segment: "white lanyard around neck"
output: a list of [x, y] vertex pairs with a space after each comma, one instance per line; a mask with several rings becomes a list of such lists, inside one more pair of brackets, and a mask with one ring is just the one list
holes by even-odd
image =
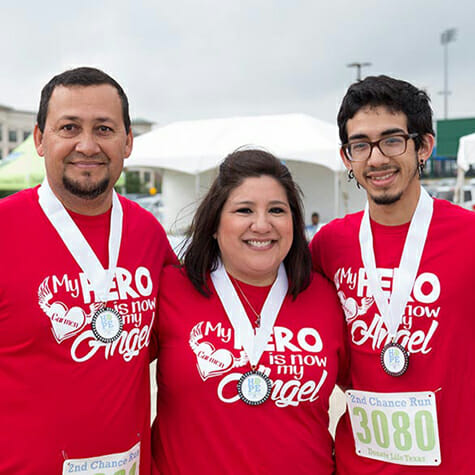
[[277, 277], [271, 288], [262, 308], [261, 314], [261, 325], [254, 331], [240, 299], [221, 261], [217, 269], [211, 273], [211, 278], [219, 298], [234, 329], [236, 341], [241, 343], [250, 361], [251, 367], [256, 367], [262, 355], [272, 333], [276, 319], [287, 293], [288, 287], [288, 281], [284, 265], [281, 263], [279, 267]]
[[89, 281], [95, 294], [96, 301], [106, 302], [116, 270], [122, 234], [123, 210], [117, 195], [113, 189], [111, 218], [108, 245], [108, 269], [104, 269], [98, 258], [74, 221], [51, 189], [46, 177], [38, 191], [39, 204], [71, 254]]
[[402, 254], [399, 267], [394, 273], [393, 284], [390, 300], [385, 296], [381, 287], [376, 267], [368, 203], [366, 205], [360, 228], [359, 237], [362, 259], [367, 276], [369, 288], [374, 297], [391, 339], [395, 338], [399, 326], [402, 321], [404, 311], [408, 301], [415, 281], [433, 212], [433, 201], [426, 191], [421, 187], [420, 197], [409, 227]]

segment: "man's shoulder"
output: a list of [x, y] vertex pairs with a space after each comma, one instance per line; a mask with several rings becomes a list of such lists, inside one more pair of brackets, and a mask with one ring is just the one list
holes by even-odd
[[20, 191], [1, 199], [0, 200], [0, 213], [3, 216], [10, 214], [17, 214], [24, 211], [29, 208], [33, 206], [38, 202], [37, 187], [31, 188]]
[[330, 236], [345, 234], [353, 232], [357, 232], [359, 229], [363, 213], [363, 211], [358, 211], [358, 212], [345, 215], [344, 217], [334, 219], [321, 227], [321, 229], [317, 232], [316, 237], [332, 237]]
[[457, 205], [446, 200], [438, 199], [434, 199], [434, 213], [433, 218], [439, 222], [444, 223], [445, 221], [448, 226], [475, 226], [475, 212]]

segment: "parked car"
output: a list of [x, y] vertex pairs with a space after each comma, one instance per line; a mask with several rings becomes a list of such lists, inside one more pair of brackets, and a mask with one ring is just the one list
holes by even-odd
[[[426, 189], [431, 196], [436, 198], [443, 199], [454, 202], [455, 189], [455, 185], [451, 184], [449, 185], [425, 185]], [[469, 185], [465, 185], [462, 190], [462, 194], [463, 194], [461, 203], [458, 204], [465, 208], [470, 210], [475, 211], [475, 186]]]
[[135, 198], [134, 201], [144, 208], [152, 213], [159, 221], [163, 221], [163, 209], [164, 207], [160, 193], [152, 196], [143, 196]]

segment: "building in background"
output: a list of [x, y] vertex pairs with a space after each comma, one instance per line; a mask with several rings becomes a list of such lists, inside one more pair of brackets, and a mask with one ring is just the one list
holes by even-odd
[[0, 160], [6, 157], [11, 151], [25, 140], [33, 131], [34, 126], [36, 122], [36, 112], [22, 111], [9, 107], [0, 104]]

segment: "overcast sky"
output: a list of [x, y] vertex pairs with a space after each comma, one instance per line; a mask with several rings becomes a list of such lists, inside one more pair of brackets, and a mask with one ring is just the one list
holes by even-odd
[[78, 2], [26, 0], [0, 3], [0, 103], [20, 109], [36, 111], [42, 86], [56, 73], [75, 66], [92, 65], [103, 69], [119, 81], [129, 96], [132, 117], [146, 118], [163, 125], [173, 121], [245, 115], [303, 112], [334, 123], [340, 101], [346, 89], [356, 79], [356, 70], [345, 65], [356, 61], [373, 63], [362, 71], [364, 75], [386, 74], [410, 81], [427, 90], [431, 97], [436, 118], [443, 118], [443, 52], [440, 42], [441, 32], [448, 28], [458, 28], [456, 41], [449, 44], [449, 118], [475, 117], [475, 2], [471, 0], [433, 1], [337, 0], [144, 0], [84, 1]]

